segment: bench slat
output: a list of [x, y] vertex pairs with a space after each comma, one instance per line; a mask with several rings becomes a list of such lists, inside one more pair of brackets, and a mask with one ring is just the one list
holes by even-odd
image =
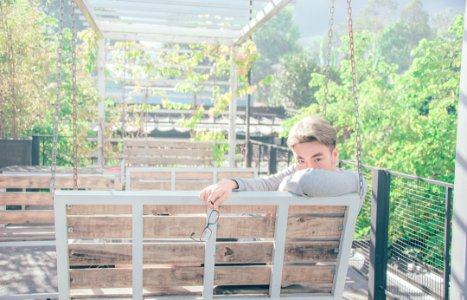
[[[70, 244], [69, 249], [70, 265], [75, 266], [108, 265], [131, 264], [132, 258], [132, 253], [131, 244], [127, 243], [103, 244], [96, 244]], [[201, 265], [204, 261], [204, 245], [200, 243], [148, 243], [144, 244], [143, 259], [145, 264], [166, 264], [189, 265]], [[272, 259], [273, 241], [256, 242], [241, 241], [243, 242], [217, 242], [216, 247], [216, 263], [228, 264], [251, 263], [249, 264], [271, 263]], [[311, 242], [294, 242], [286, 244], [284, 261], [294, 263], [307, 263], [322, 262], [331, 263], [336, 261], [339, 242], [315, 241]]]
[[[70, 232], [69, 237], [86, 239], [93, 238], [131, 238], [132, 221], [131, 217], [115, 216], [104, 216], [100, 217], [88, 216], [68, 216], [68, 222], [69, 226], [73, 232]], [[152, 216], [144, 218], [144, 238], [189, 238], [193, 232], [198, 237], [204, 228], [206, 220], [204, 215], [197, 217], [188, 216], [177, 217], [179, 216], [168, 217]], [[272, 237], [274, 233], [274, 218], [266, 216], [260, 217], [242, 217], [226, 216], [219, 220], [217, 237], [222, 238], [237, 237]]]
[[0, 205], [53, 205], [53, 197], [51, 193], [45, 192], [0, 192]]
[[1, 211], [0, 209], [0, 216], [1, 224], [23, 224], [27, 223], [38, 224], [54, 224], [54, 214], [53, 210], [13, 210]]
[[[112, 269], [97, 268], [95, 269], [70, 269], [71, 289], [86, 288], [123, 288], [131, 286], [132, 271], [130, 268]], [[145, 288], [154, 287], [193, 286], [203, 285], [203, 276], [204, 272], [203, 267], [151, 267], [143, 269], [143, 284]], [[214, 285], [268, 285], [270, 281], [271, 266], [218, 266], [215, 270]], [[282, 285], [301, 284], [311, 283], [320, 285], [331, 284], [333, 281], [335, 266], [284, 266], [283, 274]]]
[[[0, 188], [4, 189], [13, 188], [21, 188], [48, 189], [50, 185], [50, 176], [32, 175], [25, 176], [21, 175], [0, 175]], [[80, 175], [78, 178], [78, 188], [97, 189], [102, 189], [107, 190], [116, 188], [116, 181], [114, 178], [108, 177], [85, 175]], [[73, 176], [57, 176], [55, 184], [57, 189], [62, 189], [66, 188], [73, 189]]]
[[[131, 206], [127, 205], [73, 205], [68, 207], [67, 211], [67, 215], [116, 215], [120, 214], [129, 215], [131, 214]], [[201, 205], [190, 205], [186, 206], [172, 205], [144, 205], [144, 215], [167, 215], [206, 214], [206, 206], [199, 204]], [[234, 214], [263, 214], [274, 215], [276, 210], [276, 206], [270, 205], [255, 206], [249, 205], [226, 205], [221, 208], [221, 215]]]

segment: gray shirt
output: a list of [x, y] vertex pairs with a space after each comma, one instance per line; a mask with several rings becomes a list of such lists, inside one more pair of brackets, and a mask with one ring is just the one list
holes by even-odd
[[[264, 178], [248, 178], [250, 179], [235, 178], [239, 187], [236, 191], [285, 191], [302, 196], [313, 197], [332, 197], [352, 193], [357, 193], [359, 188], [359, 182], [358, 171], [339, 169], [335, 171], [320, 169], [306, 169], [297, 171], [294, 165], [278, 173]], [[362, 195], [363, 200], [367, 190], [366, 182], [364, 180], [364, 187]]]

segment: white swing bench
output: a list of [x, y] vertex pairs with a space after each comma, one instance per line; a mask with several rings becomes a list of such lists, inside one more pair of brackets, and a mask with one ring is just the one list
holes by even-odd
[[201, 205], [197, 192], [149, 191], [57, 191], [55, 195], [55, 213], [59, 299], [125, 297], [136, 299], [276, 299], [342, 299], [355, 224], [361, 200], [357, 194], [325, 198], [305, 198], [279, 192], [247, 192], [235, 193], [221, 209], [217, 225], [210, 226], [212, 236], [206, 243], [194, 241], [189, 236], [199, 237], [206, 224], [206, 207]]

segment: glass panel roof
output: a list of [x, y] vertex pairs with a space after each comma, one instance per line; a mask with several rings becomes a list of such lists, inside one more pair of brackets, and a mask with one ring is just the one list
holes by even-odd
[[241, 43], [262, 24], [288, 4], [292, 0], [74, 0], [92, 27], [104, 38], [110, 40], [127, 40], [184, 43], [210, 43], [230, 45]]

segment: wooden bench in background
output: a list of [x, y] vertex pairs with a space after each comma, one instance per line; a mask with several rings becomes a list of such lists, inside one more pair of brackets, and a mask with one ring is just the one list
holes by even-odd
[[[0, 174], [0, 242], [0, 246], [10, 242], [25, 242], [21, 245], [34, 244], [40, 242], [49, 241], [49, 244], [53, 244], [55, 239], [53, 201], [53, 196], [49, 191], [51, 176], [50, 174], [30, 174]], [[119, 181], [115, 175], [98, 175], [79, 175], [78, 180], [78, 188], [89, 190], [114, 190], [120, 188]], [[73, 189], [73, 174], [56, 174], [56, 189]]]
[[200, 190], [204, 187], [217, 182], [224, 178], [233, 178], [237, 177], [248, 178], [252, 178], [257, 176], [256, 169], [250, 168], [146, 168], [143, 167], [139, 168], [126, 168], [126, 190], [170, 190], [175, 191]]
[[[286, 296], [295, 299], [341, 299], [344, 287], [354, 229], [360, 203], [358, 195], [354, 194], [332, 198], [304, 198], [278, 192], [249, 192], [235, 193], [226, 205], [222, 206], [217, 224], [209, 227], [213, 234], [206, 243], [194, 241], [189, 236], [199, 237], [206, 223], [206, 207], [200, 206], [197, 192], [155, 192], [127, 191], [123, 192], [57, 191], [55, 198], [55, 215], [57, 227], [57, 253], [59, 289], [60, 300], [72, 297], [117, 297], [126, 296], [141, 299], [145, 296], [177, 296], [181, 299], [210, 299], [214, 296], [227, 299], [274, 299]], [[103, 214], [102, 206], [121, 206], [121, 210]]]
[[124, 141], [125, 145], [124, 155], [125, 166], [147, 166], [170, 167], [214, 167], [213, 154], [213, 143], [209, 142], [202, 142], [186, 140], [172, 139], [138, 138], [140, 139], [127, 139]]

